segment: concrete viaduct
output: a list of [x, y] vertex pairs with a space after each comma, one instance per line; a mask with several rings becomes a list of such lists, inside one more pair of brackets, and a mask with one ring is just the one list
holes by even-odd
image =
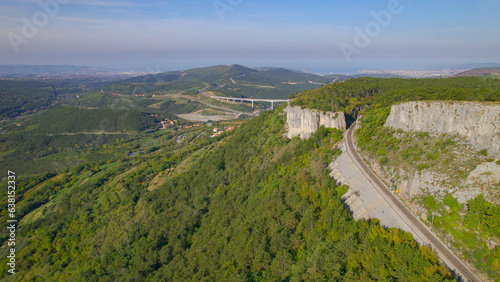
[[250, 102], [252, 103], [252, 107], [254, 107], [256, 101], [257, 102], [267, 102], [271, 103], [271, 109], [274, 109], [274, 104], [277, 103], [286, 103], [290, 104], [288, 99], [258, 99], [244, 98], [224, 97], [220, 96], [216, 96], [206, 95], [209, 97], [219, 100], [230, 102], [242, 102], [240, 103], [246, 102]]

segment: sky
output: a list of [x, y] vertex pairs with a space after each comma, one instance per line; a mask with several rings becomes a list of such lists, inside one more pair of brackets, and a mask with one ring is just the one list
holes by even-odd
[[263, 66], [285, 67], [320, 72], [350, 72], [362, 69], [407, 69], [412, 70], [466, 63], [500, 63], [500, 0], [358, 0], [354, 1], [320, 0], [182, 0], [147, 1], [124, 0], [3, 0], [0, 6], [0, 64], [63, 64], [108, 67], [120, 70], [165, 71], [222, 64], [241, 64], [252, 67]]

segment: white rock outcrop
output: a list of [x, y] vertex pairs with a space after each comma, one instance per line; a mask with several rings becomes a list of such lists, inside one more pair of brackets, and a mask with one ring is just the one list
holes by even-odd
[[423, 102], [409, 102], [393, 105], [389, 116], [384, 126], [407, 131], [419, 131], [453, 135], [457, 134], [464, 137], [478, 150], [487, 149], [490, 156], [494, 156], [500, 159], [500, 104], [496, 103], [464, 102], [450, 102], [427, 101]]
[[299, 135], [301, 139], [306, 139], [316, 132], [319, 127], [323, 125], [328, 128], [336, 128], [340, 130], [346, 130], [346, 124], [344, 112], [336, 112], [338, 113], [328, 112], [324, 113], [321, 111], [309, 109], [303, 109], [298, 106], [293, 107], [288, 107], [284, 110], [287, 116], [287, 137], [292, 138]]
[[465, 203], [470, 199], [474, 198], [480, 194], [484, 195], [487, 200], [491, 199], [493, 203], [494, 201], [500, 198], [500, 190], [498, 186], [500, 183], [500, 166], [493, 162], [489, 162], [478, 165], [472, 173], [468, 176], [463, 189], [456, 192], [455, 195], [460, 203]]

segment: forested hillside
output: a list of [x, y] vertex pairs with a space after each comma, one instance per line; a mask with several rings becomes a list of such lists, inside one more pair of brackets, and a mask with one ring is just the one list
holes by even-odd
[[56, 77], [52, 78], [38, 79], [10, 80], [0, 79], [0, 120], [5, 119], [12, 119], [24, 114], [31, 114], [58, 105], [74, 101], [79, 95], [100, 86], [110, 84], [109, 80], [113, 80], [113, 77], [98, 77], [63, 78]]
[[13, 118], [25, 112], [32, 111], [45, 108], [51, 105], [55, 101], [57, 94], [51, 84], [39, 82], [23, 81], [12, 81], [0, 80], [0, 119], [5, 118]]
[[[322, 128], [308, 140], [283, 138], [285, 117], [281, 109], [262, 114], [228, 135], [208, 139], [205, 128], [191, 129], [185, 139], [173, 138], [175, 133], [158, 133], [154, 139], [138, 139], [118, 142], [114, 147], [129, 147], [144, 152], [134, 158], [111, 157], [105, 162], [89, 162], [68, 170], [18, 179], [18, 215], [22, 218], [17, 237], [18, 276], [7, 276], [5, 259], [0, 266], [4, 280], [129, 280], [166, 281], [207, 280], [254, 280], [379, 280], [438, 281], [452, 278], [432, 251], [415, 243], [410, 235], [395, 229], [385, 230], [376, 221], [354, 221], [340, 199], [347, 187], [338, 187], [328, 174], [327, 165], [337, 152], [334, 145], [341, 139], [341, 132]], [[6, 258], [7, 246], [3, 243], [0, 257]], [[2, 229], [2, 244], [8, 232]], [[2, 210], [1, 215], [5, 222], [6, 211]]]
[[58, 106], [16, 121], [16, 125], [3, 124], [0, 128], [3, 132], [0, 136], [0, 169], [7, 170], [14, 170], [21, 174], [26, 175], [49, 172], [53, 170], [67, 168], [81, 163], [85, 159], [101, 161], [114, 154], [107, 150], [98, 150], [103, 146], [116, 143], [118, 140], [141, 136], [144, 131], [157, 129], [159, 118], [140, 112], [132, 110], [88, 109], [81, 109], [68, 106]]
[[93, 109], [81, 109], [68, 106], [58, 106], [26, 119], [24, 126], [29, 128], [39, 133], [55, 134], [62, 133], [100, 132], [138, 132], [155, 127], [158, 120], [153, 117], [149, 114], [131, 110]]

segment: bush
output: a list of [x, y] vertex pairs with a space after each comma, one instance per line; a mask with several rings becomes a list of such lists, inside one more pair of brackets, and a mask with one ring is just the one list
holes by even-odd
[[429, 209], [436, 210], [439, 208], [439, 204], [435, 201], [434, 197], [430, 196], [426, 196], [428, 197], [424, 197], [423, 200], [424, 205]]
[[459, 204], [457, 200], [457, 199], [454, 198], [453, 195], [449, 194], [443, 199], [443, 203], [449, 207], [454, 211], [458, 212], [459, 208]]
[[430, 166], [426, 163], [421, 163], [423, 164], [419, 164], [417, 167], [420, 173], [423, 169], [429, 168], [428, 167]]
[[487, 202], [482, 194], [473, 199], [472, 199], [467, 202], [468, 208], [468, 217], [472, 216], [480, 220], [480, 227], [484, 230], [496, 236], [500, 236], [500, 206]]
[[439, 152], [430, 152], [426, 154], [426, 157], [431, 160], [436, 160], [439, 156]]
[[382, 165], [386, 165], [389, 161], [389, 159], [385, 156], [380, 159], [380, 164]]
[[381, 148], [377, 150], [377, 155], [380, 156], [385, 156], [389, 153], [388, 152], [386, 149], [383, 148]]

